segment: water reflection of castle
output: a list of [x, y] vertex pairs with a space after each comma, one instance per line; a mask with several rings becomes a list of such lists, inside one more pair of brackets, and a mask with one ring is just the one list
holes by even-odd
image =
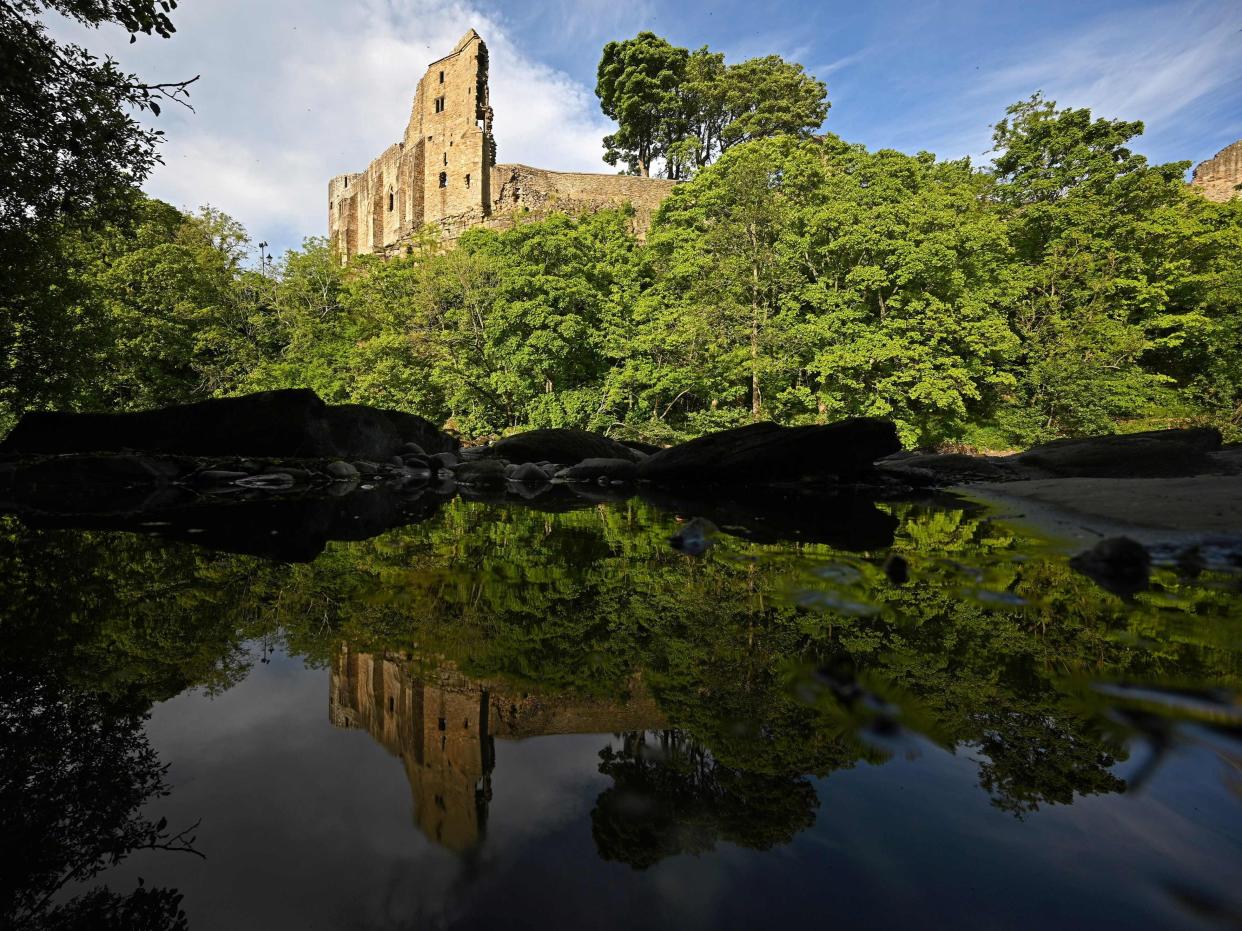
[[334, 727], [363, 729], [404, 764], [412, 793], [415, 821], [428, 838], [458, 852], [476, 845], [483, 836], [490, 799], [495, 739], [518, 739], [552, 734], [605, 733], [663, 728], [663, 718], [648, 694], [636, 687], [626, 703], [516, 692], [465, 677], [450, 668], [428, 671], [402, 655], [356, 653], [343, 646], [333, 659], [330, 671], [329, 716]]

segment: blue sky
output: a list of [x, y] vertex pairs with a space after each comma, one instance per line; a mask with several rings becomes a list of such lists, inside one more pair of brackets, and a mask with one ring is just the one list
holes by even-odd
[[188, 209], [208, 203], [235, 216], [279, 250], [326, 231], [326, 182], [331, 175], [359, 169], [402, 134], [415, 84], [427, 63], [445, 53], [468, 27], [478, 28], [492, 51], [492, 93], [499, 158], [551, 168], [606, 171], [599, 139], [611, 129], [592, 92], [601, 45], [648, 28], [685, 47], [708, 45], [733, 61], [773, 52], [799, 62], [827, 83], [832, 107], [824, 128], [866, 145], [987, 161], [991, 126], [1008, 104], [1037, 90], [1065, 105], [1090, 107], [1099, 116], [1145, 120], [1147, 131], [1135, 148], [1157, 161], [1201, 161], [1242, 136], [1242, 1], [1232, 0], [1066, 2], [1062, 0], [972, 0], [787, 2], [590, 0], [183, 0], [174, 18], [179, 30], [172, 40], [141, 37], [135, 45], [118, 29], [87, 31], [57, 22], [56, 33], [117, 57], [125, 66], [154, 81], [203, 74], [194, 92], [195, 114], [170, 106], [156, 123], [166, 131], [165, 163], [147, 183], [149, 192]]

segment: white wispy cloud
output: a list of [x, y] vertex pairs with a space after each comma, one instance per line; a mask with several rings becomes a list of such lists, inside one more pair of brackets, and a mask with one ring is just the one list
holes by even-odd
[[472, 4], [453, 0], [357, 0], [346, 7], [335, 0], [213, 0], [209, 3], [183, 4], [174, 18], [179, 32], [169, 41], [142, 37], [132, 46], [122, 29], [84, 30], [66, 22], [53, 25], [57, 34], [113, 56], [151, 81], [203, 75], [193, 87], [194, 114], [169, 105], [160, 119], [147, 121], [167, 132], [164, 160], [145, 185], [149, 193], [189, 209], [208, 202], [241, 220], [256, 239], [265, 238], [280, 248], [296, 245], [302, 237], [327, 232], [327, 179], [339, 173], [362, 170], [383, 149], [402, 138], [416, 84], [430, 62], [448, 52], [468, 28], [478, 29], [491, 50], [491, 92], [500, 159], [565, 170], [606, 171], [600, 140], [610, 129], [590, 89], [534, 59], [512, 41], [504, 24]]
[[993, 72], [977, 90], [981, 95], [1044, 87], [1063, 105], [1087, 106], [1104, 114], [1121, 118], [1141, 118], [1153, 124], [1175, 121], [1195, 101], [1242, 82], [1242, 4], [1198, 3], [1176, 5], [1110, 16], [1085, 32], [1051, 38], [1030, 49], [1027, 59]]
[[1144, 120], [1147, 132], [1140, 147], [1165, 160], [1206, 156], [1179, 148], [1179, 139], [1202, 134], [1202, 125], [1213, 120], [1227, 137], [1242, 133], [1242, 115], [1236, 111], [1236, 90], [1242, 83], [1242, 5], [1228, 0], [1205, 0], [1114, 13], [1083, 23], [1067, 24], [1065, 30], [1004, 51], [1009, 61], [981, 68], [952, 96], [950, 104], [906, 125], [906, 135], [922, 135], [924, 146], [946, 156], [983, 155], [990, 147], [989, 124], [1003, 115], [1004, 107], [1039, 90], [1063, 107], [1086, 107], [1099, 117]]

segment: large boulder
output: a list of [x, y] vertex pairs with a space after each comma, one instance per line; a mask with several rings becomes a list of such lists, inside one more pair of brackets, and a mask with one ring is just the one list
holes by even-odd
[[461, 445], [458, 439], [443, 432], [430, 421], [417, 415], [380, 407], [377, 411], [388, 418], [404, 443], [413, 443], [429, 454], [444, 452], [456, 452]]
[[1194, 428], [1061, 440], [1037, 446], [1015, 457], [1018, 463], [1061, 477], [1166, 477], [1199, 474], [1212, 470], [1215, 465], [1210, 455], [1221, 448], [1221, 434], [1213, 428]]
[[326, 404], [309, 389], [287, 389], [168, 407], [157, 410], [127, 413], [85, 413], [36, 412], [26, 413], [0, 445], [0, 455], [21, 455], [137, 451], [207, 456], [330, 457], [337, 455], [325, 413]]
[[416, 415], [353, 404], [327, 405], [310, 389], [287, 389], [168, 407], [157, 410], [116, 414], [35, 412], [26, 414], [0, 446], [0, 455], [29, 455], [136, 451], [177, 455], [390, 460], [408, 443], [415, 443], [428, 452], [456, 450], [458, 442]]
[[1006, 459], [950, 453], [940, 454], [932, 453], [885, 459], [876, 463], [876, 468], [880, 474], [893, 477], [916, 487], [933, 487], [981, 482], [999, 482], [1019, 480], [1027, 476], [1021, 468]]
[[602, 480], [625, 482], [632, 482], [637, 476], [637, 464], [628, 459], [594, 458], [584, 460], [577, 464], [556, 472], [556, 478], [561, 481], [578, 482], [588, 482]]
[[388, 416], [382, 411], [358, 404], [327, 405], [324, 413], [336, 455], [344, 458], [383, 461], [388, 461], [402, 450], [405, 441]]
[[474, 454], [478, 458], [491, 458], [502, 459], [512, 463], [543, 462], [574, 464], [587, 459], [626, 459], [635, 463], [645, 458], [644, 454], [605, 436], [587, 431], [565, 428], [549, 428], [532, 430], [505, 438]]
[[638, 478], [660, 484], [746, 484], [753, 485], [855, 480], [872, 471], [874, 461], [901, 449], [893, 423], [875, 418], [853, 418], [822, 426], [785, 427], [765, 422], [715, 433], [661, 451], [638, 463]]

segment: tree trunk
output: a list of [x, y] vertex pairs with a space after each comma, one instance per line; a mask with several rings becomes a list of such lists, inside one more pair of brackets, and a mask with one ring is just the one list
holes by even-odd
[[758, 345], [759, 341], [758, 308], [752, 303], [752, 322], [750, 343], [751, 365], [752, 413], [752, 419], [756, 421], [760, 420], [761, 404], [758, 365]]

